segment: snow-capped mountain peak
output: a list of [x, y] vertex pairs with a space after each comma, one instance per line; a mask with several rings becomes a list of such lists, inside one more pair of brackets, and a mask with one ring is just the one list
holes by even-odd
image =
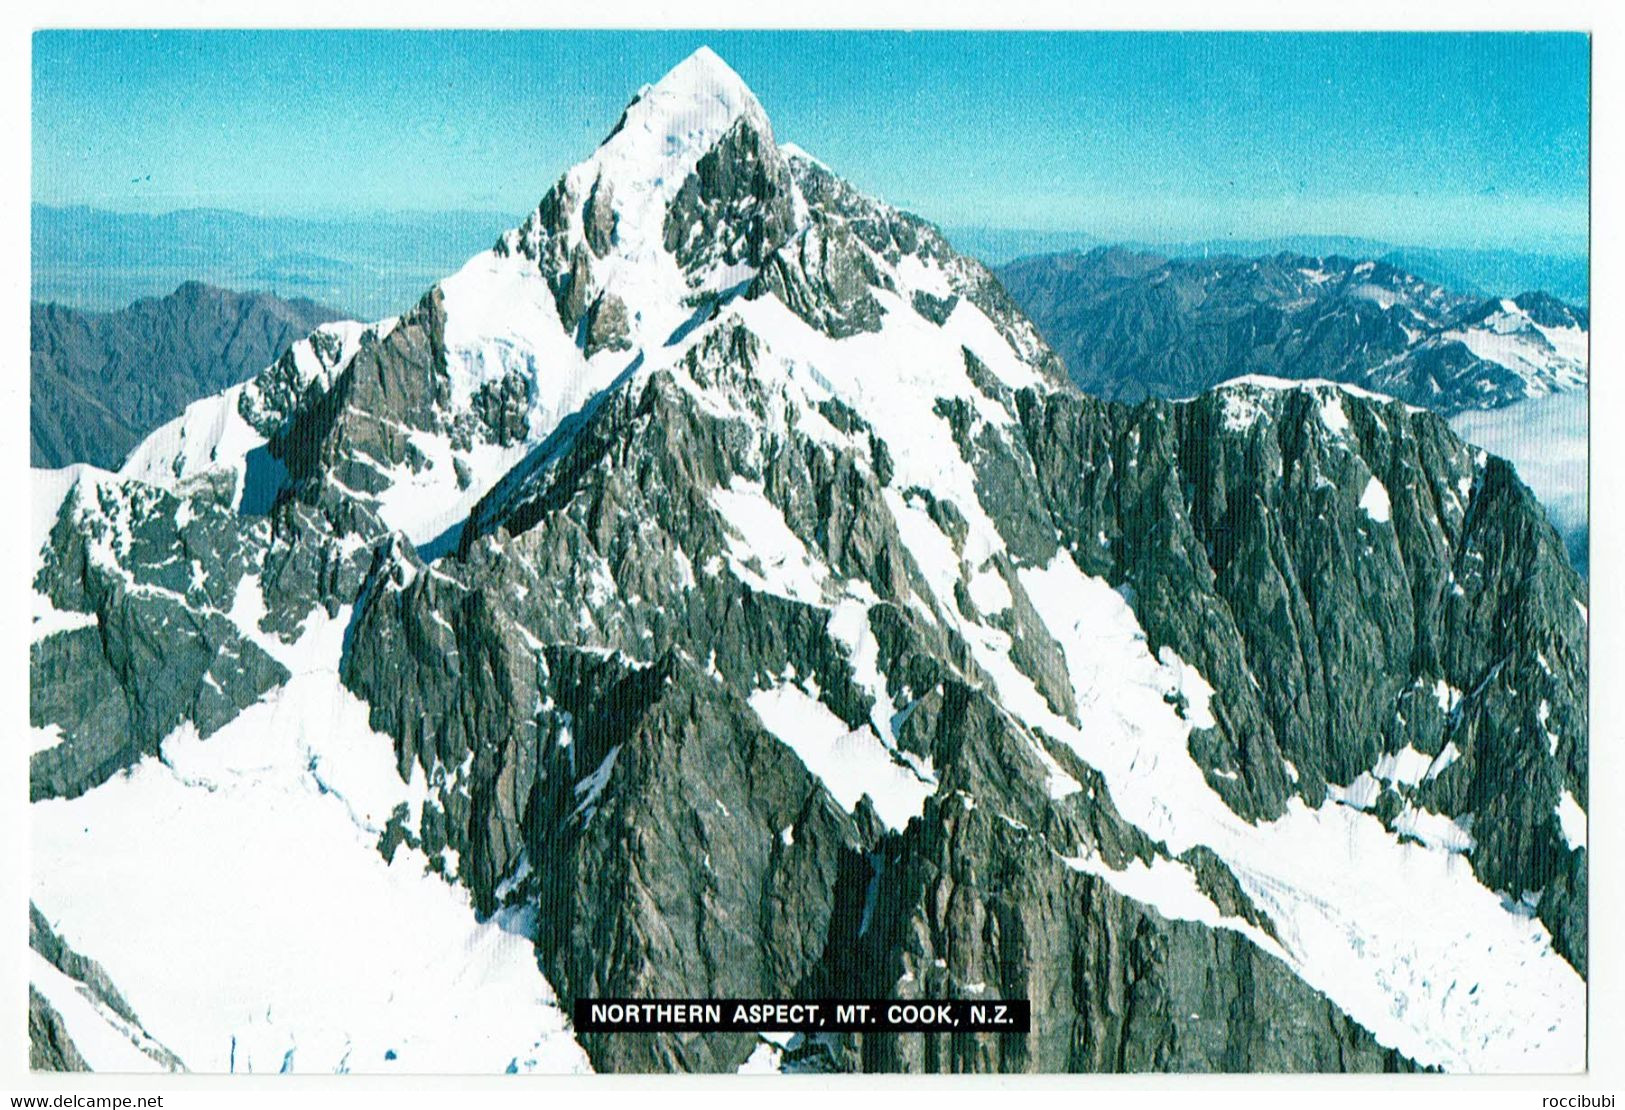
[[522, 226], [505, 236], [497, 250], [536, 260], [547, 279], [566, 331], [586, 326], [579, 342], [589, 356], [600, 350], [636, 349], [666, 338], [658, 327], [681, 324], [684, 305], [748, 279], [766, 251], [788, 236], [793, 218], [792, 182], [763, 107], [737, 74], [709, 49], [701, 48], [634, 99], [599, 149], [562, 176]]
[[[471, 507], [570, 416], [632, 372], [646, 375], [675, 364], [720, 318], [750, 302], [775, 302], [831, 340], [872, 334], [886, 370], [855, 385], [871, 394], [903, 369], [926, 398], [961, 396], [981, 404], [957, 354], [962, 347], [1009, 385], [1058, 382], [1060, 365], [983, 266], [954, 252], [930, 224], [861, 194], [820, 163], [777, 141], [764, 108], [738, 75], [710, 50], [701, 49], [638, 93], [598, 149], [559, 177], [524, 221], [433, 289], [410, 313], [282, 362], [231, 395], [208, 399], [143, 445], [134, 475], [166, 486], [226, 490], [233, 504], [268, 504], [285, 477], [274, 465], [249, 477], [250, 459], [282, 458], [288, 452], [261, 450], [277, 436], [325, 447], [294, 452], [290, 482], [341, 483], [340, 495], [363, 492], [383, 525], [422, 545], [442, 536], [449, 543]], [[427, 378], [381, 386], [366, 368], [405, 356], [428, 372]], [[949, 360], [920, 358], [922, 340], [955, 356]], [[364, 404], [338, 396], [384, 389]]]
[[782, 162], [773, 143], [771, 125], [762, 106], [738, 75], [708, 48], [701, 48], [633, 100], [610, 135], [592, 156], [569, 171], [560, 184], [561, 198], [570, 208], [571, 247], [584, 244], [597, 256], [647, 264], [670, 252], [667, 229], [673, 202], [703, 158], [732, 134], [748, 131], [757, 139], [760, 154], [782, 172]]
[[[644, 177], [667, 167], [666, 159], [680, 159], [687, 155], [688, 168], [741, 118], [765, 128], [768, 120], [761, 104], [740, 76], [708, 47], [701, 47], [673, 68], [659, 82], [641, 88], [590, 164], [617, 157], [631, 174]], [[683, 173], [674, 174], [679, 185]]]

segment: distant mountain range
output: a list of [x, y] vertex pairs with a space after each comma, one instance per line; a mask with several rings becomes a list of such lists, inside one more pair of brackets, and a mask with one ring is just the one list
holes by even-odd
[[287, 300], [268, 293], [238, 293], [189, 280], [166, 297], [141, 300], [115, 312], [87, 312], [55, 304], [34, 304], [31, 311], [30, 392], [31, 464], [37, 467], [59, 467], [80, 461], [111, 469], [152, 429], [175, 416], [192, 400], [228, 387], [259, 371], [318, 325], [339, 318], [339, 312], [302, 298]]
[[1462, 294], [1380, 261], [1287, 254], [1261, 257], [1176, 258], [1112, 247], [1020, 259], [998, 271], [1002, 282], [1067, 363], [1073, 380], [1086, 391], [1108, 399], [1136, 401], [1148, 396], [1186, 397], [1243, 374], [1260, 374], [1291, 379], [1324, 378], [1360, 386], [1447, 414], [1497, 407], [1530, 397], [1585, 387], [1589, 314], [1540, 291], [1489, 300]]
[[306, 297], [370, 320], [409, 308], [429, 283], [493, 241], [513, 221], [508, 214], [478, 211], [395, 213], [328, 219], [259, 216], [221, 209], [190, 209], [161, 214], [118, 213], [93, 208], [32, 206], [32, 299], [94, 310], [116, 310], [138, 298], [162, 295], [184, 281], [198, 280], [225, 287], [265, 289], [284, 297]]
[[950, 228], [953, 240], [991, 265], [1002, 266], [1027, 256], [1084, 251], [1107, 246], [1170, 257], [1199, 258], [1219, 256], [1254, 257], [1287, 253], [1318, 257], [1337, 256], [1381, 261], [1433, 283], [1482, 298], [1510, 296], [1538, 288], [1572, 305], [1589, 306], [1589, 257], [1584, 251], [1562, 252], [1417, 247], [1352, 236], [1300, 235], [1260, 239], [1217, 239], [1193, 241], [1144, 242], [1100, 239], [1080, 232], [979, 227]]

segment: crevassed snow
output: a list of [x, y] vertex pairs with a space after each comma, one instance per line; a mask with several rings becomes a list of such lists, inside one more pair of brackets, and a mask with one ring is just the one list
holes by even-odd
[[922, 814], [925, 802], [938, 788], [896, 759], [868, 725], [852, 730], [819, 700], [792, 683], [784, 683], [752, 693], [748, 702], [769, 731], [790, 748], [845, 809], [852, 810], [863, 796], [868, 794], [879, 818], [891, 829], [901, 831], [912, 817]]
[[[1040, 615], [1063, 649], [1080, 709], [1076, 726], [1020, 697], [1005, 699], [1014, 711], [1062, 740], [1104, 774], [1118, 811], [1177, 854], [1204, 843], [1225, 860], [1254, 901], [1275, 920], [1291, 967], [1378, 1037], [1420, 1062], [1466, 1071], [1579, 1071], [1585, 1062], [1585, 982], [1553, 949], [1544, 926], [1509, 913], [1454, 852], [1401, 842], [1373, 816], [1337, 803], [1312, 809], [1296, 798], [1277, 821], [1250, 826], [1224, 804], [1188, 751], [1191, 724], [1163, 699], [1170, 679], [1166, 665], [1151, 655], [1128, 605], [1104, 582], [1081, 574], [1063, 550], [1050, 566]], [[1427, 891], [1428, 928], [1416, 928], [1416, 892]]]
[[213, 474], [229, 474], [233, 485], [233, 505], [242, 495], [247, 455], [267, 442], [241, 415], [238, 406], [247, 384], [239, 384], [223, 392], [188, 404], [183, 414], [149, 434], [132, 452], [119, 470], [119, 475], [180, 492], [193, 482]]
[[821, 381], [824, 396], [834, 395], [858, 412], [890, 448], [895, 468], [894, 485], [904, 489], [916, 484], [952, 501], [964, 512], [981, 511], [974, 494], [974, 473], [961, 457], [946, 421], [930, 414], [938, 398], [962, 398], [970, 403], [981, 420], [1008, 427], [1014, 418], [975, 386], [964, 369], [962, 348], [969, 348], [1000, 380], [1014, 387], [1047, 388], [1042, 378], [1016, 355], [984, 314], [964, 301], [941, 327], [919, 317], [902, 297], [885, 290], [873, 291], [886, 313], [879, 332], [862, 332], [837, 341], [810, 327], [774, 297], [734, 303], [732, 310], [781, 363], [792, 361], [818, 371], [813, 381], [796, 380], [801, 395], [817, 401]]
[[505, 931], [499, 921], [477, 923], [465, 890], [425, 871], [427, 859], [403, 844], [387, 864], [377, 850], [379, 835], [396, 803], [420, 806], [424, 787], [399, 780], [391, 740], [370, 730], [367, 707], [341, 686], [335, 669], [346, 613], [331, 621], [318, 612], [298, 650], [305, 660], [322, 659], [202, 742], [188, 725], [165, 739], [162, 760], [150, 758], [78, 798], [33, 804], [33, 898], [67, 943], [99, 960], [151, 1033], [193, 1070], [316, 1071], [583, 1071], [588, 1062], [570, 1035], [528, 938]]

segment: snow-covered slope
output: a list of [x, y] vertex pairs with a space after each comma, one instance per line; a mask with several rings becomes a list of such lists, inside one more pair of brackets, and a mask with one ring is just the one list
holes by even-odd
[[1590, 337], [1582, 321], [1566, 316], [1554, 319], [1525, 307], [1515, 299], [1504, 298], [1484, 306], [1474, 315], [1440, 336], [1439, 343], [1461, 342], [1475, 357], [1504, 368], [1516, 376], [1523, 396], [1531, 398], [1559, 392], [1582, 390], [1586, 387]]
[[[322, 329], [251, 383], [197, 404], [141, 446], [121, 471], [36, 476], [35, 901], [63, 938], [101, 963], [156, 1038], [193, 1069], [732, 1068], [757, 1057], [748, 1039], [571, 1038], [555, 1000], [597, 993], [774, 995], [804, 988], [1034, 996], [1032, 1046], [963, 1058], [964, 1068], [1318, 1068], [1579, 1069], [1584, 1061], [1583, 911], [1567, 876], [1584, 875], [1583, 615], [1526, 489], [1430, 416], [1362, 390], [1252, 378], [1182, 404], [1129, 410], [1084, 399], [996, 281], [922, 221], [861, 195], [815, 160], [776, 141], [762, 106], [722, 60], [703, 49], [637, 96], [596, 155], [562, 176], [529, 217], [397, 320]], [[1188, 1024], [1186, 1006], [1219, 1026], [1240, 1006], [1260, 1016], [1228, 1041]], [[838, 1043], [807, 1043], [772, 1058], [853, 1067]], [[1521, 802], [1492, 796], [1509, 752], [1526, 761]], [[1567, 870], [1538, 893], [1525, 880], [1554, 860]], [[891, 1066], [922, 1066], [899, 1041]]]
[[215, 487], [227, 504], [239, 508], [244, 497], [248, 456], [267, 442], [250, 418], [262, 404], [261, 396], [274, 381], [296, 392], [329, 382], [349, 364], [363, 341], [388, 333], [389, 320], [369, 328], [353, 322], [343, 321], [321, 326], [308, 337], [294, 344], [277, 365], [284, 372], [274, 376], [271, 370], [256, 380], [190, 404], [181, 416], [157, 429], [134, 449], [119, 468], [118, 474], [161, 487], [186, 491], [206, 485]]
[[[401, 781], [387, 739], [369, 731], [365, 708], [338, 682], [337, 665], [345, 612], [278, 651], [297, 671], [289, 681], [203, 742], [189, 723], [164, 739], [160, 752], [78, 799], [40, 801], [33, 811], [34, 900], [69, 944], [94, 956], [137, 1009], [146, 1025], [190, 1070], [209, 1072], [569, 1072], [590, 1070], [536, 961], [523, 914], [476, 922], [466, 893], [428, 870], [456, 877], [454, 853], [429, 860], [405, 844], [380, 855], [380, 839], [395, 806], [420, 807], [425, 784]], [[63, 1011], [75, 1043], [86, 1043], [90, 1016]], [[109, 1053], [91, 1066], [121, 1072], [131, 1062]]]

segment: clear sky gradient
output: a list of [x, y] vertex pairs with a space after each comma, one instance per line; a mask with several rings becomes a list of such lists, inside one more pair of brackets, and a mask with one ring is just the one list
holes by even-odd
[[41, 32], [34, 37], [34, 201], [141, 211], [210, 206], [273, 214], [334, 215], [408, 209], [528, 210], [562, 171], [591, 152], [634, 92], [704, 43], [738, 70], [764, 103], [781, 141], [796, 141], [864, 189], [943, 224], [1083, 232], [1098, 237], [1157, 241], [1339, 233], [1426, 246], [1579, 249], [1587, 236], [1589, 39], [1577, 34], [1155, 34], [684, 32]]

